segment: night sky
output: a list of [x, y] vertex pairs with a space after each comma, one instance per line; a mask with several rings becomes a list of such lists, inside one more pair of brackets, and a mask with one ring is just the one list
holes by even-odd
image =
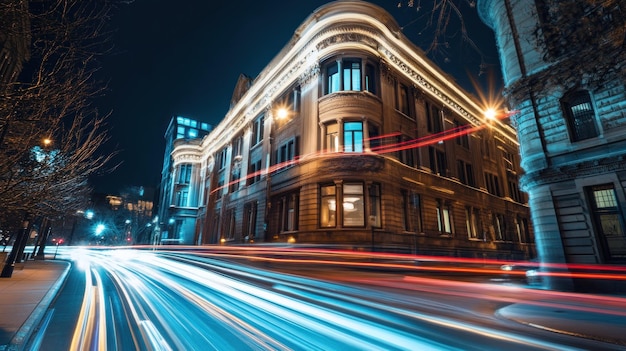
[[[112, 111], [108, 121], [110, 139], [102, 152], [119, 151], [111, 165], [121, 163], [115, 172], [93, 179], [92, 184], [97, 192], [117, 193], [128, 186], [156, 187], [160, 180], [164, 148], [164, 134], [172, 115], [180, 115], [217, 125], [228, 111], [231, 96], [239, 75], [243, 73], [254, 78], [289, 41], [297, 27], [316, 9], [330, 1], [314, 0], [289, 1], [279, 0], [254, 1], [246, 0], [137, 0], [121, 8], [113, 19], [115, 53], [104, 59], [101, 79], [109, 81], [107, 94], [96, 102], [100, 112]], [[470, 79], [478, 80], [485, 90], [490, 79], [498, 88], [502, 85], [493, 33], [479, 20], [475, 9], [465, 6], [462, 10], [465, 14], [469, 35], [479, 46], [490, 74], [479, 74], [481, 57], [450, 30], [450, 47], [429, 56], [444, 70], [454, 76], [459, 84], [471, 92], [475, 92]], [[372, 2], [388, 11], [404, 29], [404, 33], [420, 47], [425, 48], [430, 42], [429, 30], [424, 30], [429, 12], [398, 6], [398, 0], [377, 0]]]

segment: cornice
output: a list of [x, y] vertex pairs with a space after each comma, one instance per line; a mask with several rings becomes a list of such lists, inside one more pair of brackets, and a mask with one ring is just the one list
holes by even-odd
[[529, 189], [536, 186], [573, 180], [581, 178], [624, 171], [626, 171], [626, 160], [624, 155], [585, 161], [570, 165], [553, 167], [522, 175], [520, 179], [520, 186], [524, 189]]

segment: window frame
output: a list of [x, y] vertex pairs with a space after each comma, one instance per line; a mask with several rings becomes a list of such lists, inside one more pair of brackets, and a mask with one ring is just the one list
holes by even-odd
[[561, 100], [562, 111], [567, 123], [571, 143], [599, 137], [599, 133], [596, 114], [591, 97], [589, 92], [585, 90], [580, 90], [567, 93]]

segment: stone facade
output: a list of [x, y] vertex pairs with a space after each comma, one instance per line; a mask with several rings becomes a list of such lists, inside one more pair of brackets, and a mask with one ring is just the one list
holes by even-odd
[[[575, 46], [568, 37], [548, 37], [550, 20], [571, 14], [554, 12], [561, 3], [549, 0], [526, 1], [522, 0], [482, 0], [477, 3], [482, 20], [495, 31], [507, 96], [513, 110], [519, 111], [512, 118], [520, 140], [521, 164], [525, 172], [521, 184], [528, 193], [539, 255], [543, 262], [575, 264], [615, 264], [622, 265], [626, 263], [626, 229], [624, 222], [626, 172], [626, 95], [623, 72], [617, 67], [610, 67], [599, 85], [594, 75], [604, 62], [582, 63], [590, 58], [579, 52], [550, 52], [544, 41], [549, 40]], [[609, 6], [596, 18], [607, 22], [598, 27], [608, 32], [623, 31], [623, 17], [611, 14], [614, 9], [618, 13], [624, 1], [610, 1], [603, 4]], [[601, 50], [605, 36], [598, 33], [591, 36], [597, 40], [582, 45], [592, 50]], [[572, 286], [572, 281], [551, 280], [552, 285], [563, 287]], [[576, 9], [583, 9], [585, 2], [576, 2]], [[583, 19], [579, 18], [573, 26], [584, 25]], [[592, 18], [596, 14], [592, 11], [585, 16]], [[562, 33], [568, 33], [569, 28], [560, 28]]]
[[527, 259], [535, 255], [526, 194], [519, 192], [518, 179], [520, 175], [518, 148], [514, 129], [498, 121], [486, 120], [482, 106], [426, 58], [425, 54], [402, 35], [399, 27], [385, 10], [362, 1], [339, 1], [320, 7], [296, 31], [292, 39], [236, 100], [222, 121], [200, 143], [179, 141], [172, 150], [173, 173], [191, 165], [194, 170], [190, 184], [199, 196], [198, 205], [178, 203], [175, 207], [197, 210], [194, 240], [187, 244], [233, 244], [267, 242], [289, 242], [340, 245], [363, 249], [482, 258]]

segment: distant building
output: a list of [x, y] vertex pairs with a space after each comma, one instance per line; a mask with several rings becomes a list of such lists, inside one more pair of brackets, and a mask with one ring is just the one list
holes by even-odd
[[624, 37], [624, 1], [606, 1], [602, 2], [539, 0], [478, 0], [478, 8], [483, 21], [495, 31], [506, 89], [506, 96], [514, 109], [519, 111], [513, 118], [519, 137], [523, 169], [522, 188], [528, 192], [539, 254], [543, 261], [559, 263], [581, 263], [626, 264], [626, 227], [625, 222], [626, 196], [626, 107]]
[[182, 116], [173, 116], [165, 133], [165, 148], [163, 166], [161, 177], [158, 218], [159, 224], [159, 241], [166, 243], [190, 242], [192, 237], [186, 238], [185, 233], [192, 233], [195, 228], [195, 222], [198, 215], [198, 206], [192, 206], [196, 209], [183, 208], [177, 205], [179, 200], [191, 204], [197, 204], [197, 196], [190, 196], [191, 190], [189, 186], [189, 180], [192, 174], [174, 174], [171, 154], [177, 142], [198, 142], [212, 130], [209, 124]]
[[177, 192], [167, 204], [178, 211], [198, 215], [181, 237], [189, 244], [231, 244], [261, 242], [288, 242], [350, 245], [355, 248], [456, 256], [523, 259], [534, 256], [533, 238], [525, 194], [518, 189], [519, 165], [518, 147], [514, 129], [500, 121], [486, 119], [483, 106], [426, 58], [425, 54], [405, 37], [396, 22], [382, 8], [362, 1], [339, 1], [322, 6], [306, 19], [286, 46], [252, 82], [245, 76], [240, 77], [232, 106], [222, 121], [203, 140], [179, 140], [174, 145], [170, 178], [185, 186], [188, 192]]

